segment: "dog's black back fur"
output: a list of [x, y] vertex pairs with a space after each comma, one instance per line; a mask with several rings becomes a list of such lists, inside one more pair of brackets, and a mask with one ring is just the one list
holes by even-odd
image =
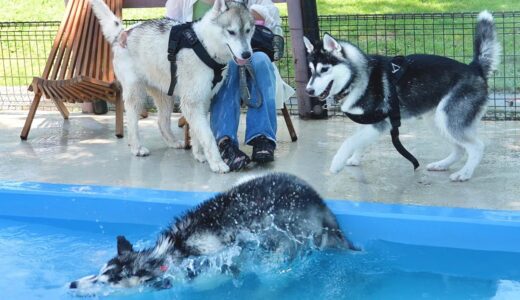
[[483, 110], [487, 100], [487, 82], [480, 68], [473, 64], [467, 65], [446, 57], [431, 55], [411, 55], [406, 58], [411, 62], [408, 69], [397, 86], [399, 97], [405, 112], [410, 116], [416, 116], [425, 113], [438, 105], [442, 98], [451, 93], [460, 95], [460, 97], [454, 97], [447, 104], [444, 109], [460, 117], [464, 127], [468, 126], [476, 119], [478, 114]]
[[[202, 232], [210, 232], [219, 236], [228, 243], [233, 243], [235, 234], [244, 229], [262, 231], [264, 225], [271, 221], [279, 228], [286, 230], [295, 235], [307, 236], [313, 233], [319, 233], [313, 225], [318, 225], [326, 230], [315, 236], [315, 242], [318, 246], [324, 241], [327, 247], [351, 247], [344, 237], [337, 223], [336, 219], [315, 190], [303, 181], [294, 176], [286, 174], [272, 174], [249, 181], [239, 185], [206, 201], [176, 220], [163, 234], [171, 237], [175, 244], [175, 249], [185, 256], [198, 255], [197, 250], [185, 244], [192, 235]], [[278, 248], [278, 241], [272, 241], [270, 247]], [[320, 224], [311, 224], [316, 221]]]

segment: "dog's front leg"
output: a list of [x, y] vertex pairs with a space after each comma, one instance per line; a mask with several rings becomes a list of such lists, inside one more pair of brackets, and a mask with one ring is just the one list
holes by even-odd
[[191, 138], [191, 143], [193, 156], [194, 156], [196, 160], [202, 163], [206, 162], [206, 157], [199, 141], [195, 133], [193, 132], [192, 131]]
[[185, 105], [183, 108], [183, 113], [190, 126], [193, 131], [196, 141], [193, 148], [194, 154], [196, 157], [200, 152], [199, 148], [203, 148], [202, 149], [212, 171], [220, 173], [224, 173], [229, 172], [229, 167], [221, 158], [215, 139], [211, 130], [207, 114], [207, 110], [201, 105], [193, 106]]
[[361, 158], [365, 148], [376, 141], [378, 137], [379, 137], [384, 126], [379, 126], [382, 128], [377, 128], [376, 125], [364, 125], [351, 137], [346, 140], [345, 141], [337, 152], [333, 159], [329, 170], [333, 173], [337, 173], [343, 169], [345, 165], [356, 166], [360, 164]]

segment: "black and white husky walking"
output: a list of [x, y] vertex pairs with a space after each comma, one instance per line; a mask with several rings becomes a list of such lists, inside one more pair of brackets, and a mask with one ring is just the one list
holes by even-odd
[[[389, 113], [390, 106], [391, 91], [395, 91], [399, 104], [401, 117], [405, 119], [419, 116], [431, 111], [435, 111], [435, 122], [440, 131], [453, 145], [453, 150], [449, 156], [444, 159], [428, 164], [427, 169], [431, 171], [445, 171], [454, 163], [460, 160], [466, 151], [468, 157], [466, 163], [461, 169], [450, 176], [451, 181], [465, 181], [471, 178], [483, 155], [484, 144], [477, 136], [477, 124], [485, 110], [488, 96], [487, 81], [496, 69], [499, 62], [500, 46], [497, 40], [493, 17], [486, 10], [478, 15], [474, 43], [474, 57], [472, 62], [467, 65], [445, 57], [432, 55], [410, 55], [405, 57], [406, 69], [397, 83], [392, 81], [391, 57], [367, 55], [354, 45], [348, 42], [339, 42], [327, 33], [319, 43], [313, 44], [306, 38], [304, 39], [308, 54], [309, 66], [313, 74], [307, 85], [307, 93], [324, 99], [332, 97], [341, 103], [341, 111], [356, 116], [370, 115], [376, 112]], [[388, 119], [365, 126], [344, 142], [334, 157], [330, 168], [331, 172], [336, 173], [343, 169], [345, 165], [358, 166], [365, 148], [376, 141], [380, 134], [388, 130], [390, 126]]]
[[[245, 247], [252, 235], [263, 252], [277, 254], [286, 253], [297, 254], [300, 250], [329, 248], [344, 249], [352, 248], [340, 229], [335, 217], [315, 190], [297, 177], [285, 174], [272, 174], [250, 180], [239, 185], [224, 193], [218, 194], [177, 219], [161, 233], [154, 247], [136, 252], [131, 243], [121, 236], [117, 240], [117, 255], [101, 268], [98, 275], [87, 276], [71, 283], [69, 287], [78, 291], [91, 289], [100, 285], [108, 285], [112, 287], [131, 287], [144, 284], [149, 284], [156, 287], [164, 287], [162, 277], [170, 266], [179, 266], [185, 259], [215, 254], [232, 246]], [[222, 271], [235, 275], [240, 271], [240, 265], [222, 265]], [[191, 268], [186, 276], [196, 277], [198, 271]]]

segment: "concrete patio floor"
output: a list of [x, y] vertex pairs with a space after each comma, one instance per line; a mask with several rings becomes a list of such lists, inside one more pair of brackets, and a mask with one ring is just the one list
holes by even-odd
[[[56, 112], [38, 112], [28, 141], [20, 141], [19, 134], [26, 116], [26, 112], [0, 112], [0, 180], [124, 186], [187, 191], [221, 191], [227, 189], [242, 177], [269, 172], [286, 172], [295, 174], [308, 181], [325, 198], [393, 203], [493, 209], [520, 210], [520, 122], [481, 122], [480, 133], [486, 145], [486, 151], [482, 162], [469, 182], [452, 184], [449, 179], [449, 174], [462, 166], [462, 162], [457, 163], [449, 172], [428, 172], [425, 168], [427, 163], [446, 157], [451, 147], [432, 129], [433, 123], [427, 120], [406, 124], [401, 130], [401, 141], [420, 160], [421, 166], [415, 173], [412, 166], [393, 149], [389, 136], [384, 136], [379, 143], [368, 149], [361, 167], [347, 167], [338, 174], [331, 174], [328, 170], [332, 157], [345, 138], [354, 132], [356, 125], [344, 118], [334, 118], [327, 120], [302, 121], [292, 116], [300, 140], [291, 142], [283, 119], [279, 118], [279, 140], [275, 162], [267, 166], [255, 166], [245, 171], [226, 174], [216, 174], [211, 172], [207, 164], [200, 164], [193, 159], [190, 151], [166, 148], [157, 129], [155, 114], [139, 122], [144, 143], [152, 152], [149, 157], [134, 157], [129, 151], [126, 138], [118, 139], [114, 136], [114, 115], [101, 116], [72, 114], [67, 122]], [[177, 134], [183, 134], [179, 129], [173, 128]], [[249, 154], [250, 147], [242, 146]], [[174, 121], [180, 116], [173, 115]]]

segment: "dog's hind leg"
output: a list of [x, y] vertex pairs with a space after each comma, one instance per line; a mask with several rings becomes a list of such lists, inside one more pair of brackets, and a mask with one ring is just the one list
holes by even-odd
[[470, 134], [466, 134], [463, 141], [460, 144], [466, 151], [468, 155], [467, 161], [463, 167], [458, 171], [450, 175], [450, 179], [453, 181], [464, 181], [469, 180], [472, 176], [475, 169], [479, 164], [482, 158], [484, 150], [484, 144], [476, 135], [476, 133], [472, 133]]
[[141, 144], [138, 126], [139, 114], [141, 113], [143, 105], [143, 100], [146, 96], [143, 86], [137, 82], [130, 84], [123, 84], [123, 96], [127, 119], [127, 126], [129, 139], [129, 143], [131, 148], [132, 153], [137, 156], [146, 156], [150, 154], [150, 151]]
[[162, 137], [164, 141], [169, 147], [173, 148], [180, 149], [184, 148], [184, 141], [175, 138], [171, 128], [171, 115], [173, 108], [174, 101], [173, 97], [168, 96], [157, 89], [150, 86], [147, 90], [149, 94], [153, 97], [158, 110], [158, 126]]
[[365, 125], [352, 136], [345, 141], [335, 155], [331, 164], [330, 169], [331, 173], [337, 173], [343, 169], [346, 164], [354, 166], [360, 164], [360, 160], [365, 148], [376, 141], [386, 127], [386, 121], [373, 125]]
[[[462, 85], [453, 89], [451, 93], [444, 97], [439, 104], [436, 110], [435, 119], [436, 124], [444, 135], [453, 143], [457, 146], [456, 150], [445, 159], [433, 164], [438, 164], [443, 163], [447, 167], [462, 157], [462, 149], [466, 150], [468, 157], [464, 166], [458, 171], [450, 175], [451, 181], [466, 181], [471, 178], [475, 169], [481, 161], [484, 150], [484, 143], [477, 136], [476, 126], [485, 109], [484, 109], [487, 98], [487, 94], [476, 85]], [[432, 167], [445, 167], [442, 165], [433, 165]]]
[[431, 163], [427, 165], [427, 170], [430, 171], [446, 171], [453, 164], [461, 159], [464, 154], [464, 148], [461, 146], [457, 144], [453, 144], [453, 149], [452, 151], [446, 158], [436, 162]]

